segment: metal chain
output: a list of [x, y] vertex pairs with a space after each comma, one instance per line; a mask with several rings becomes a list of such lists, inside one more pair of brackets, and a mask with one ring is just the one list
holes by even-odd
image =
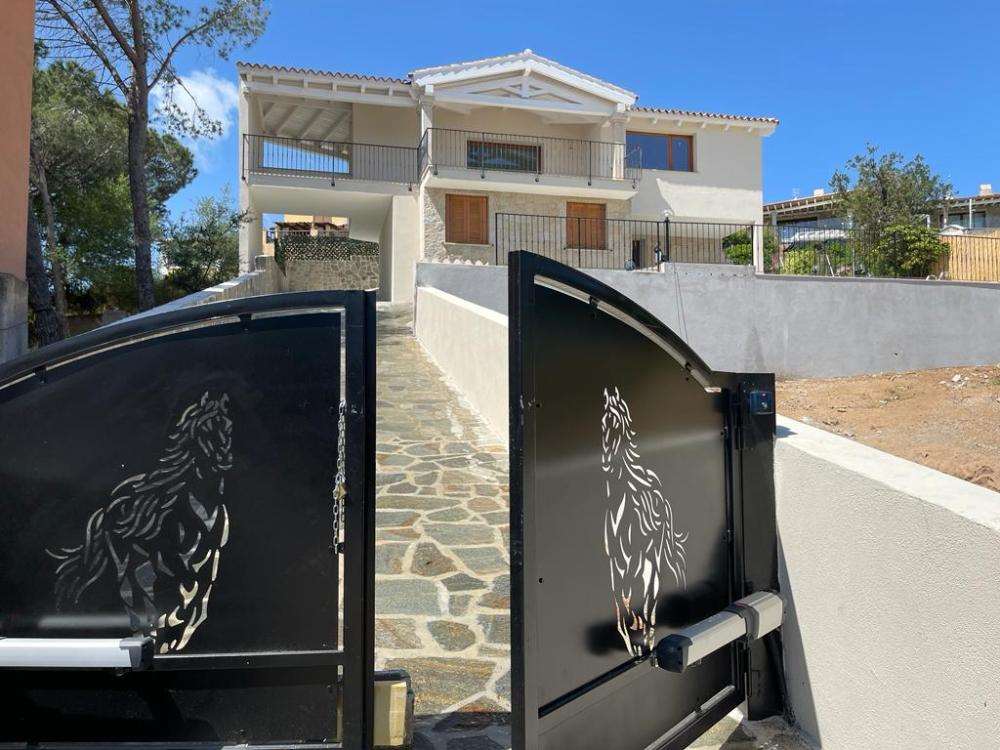
[[346, 478], [346, 462], [345, 458], [346, 450], [346, 416], [347, 408], [346, 401], [342, 399], [339, 404], [338, 429], [337, 464], [336, 469], [335, 486], [333, 492], [333, 531], [334, 549], [338, 554], [342, 553], [344, 544], [341, 538], [342, 521], [344, 514], [344, 501], [347, 495]]

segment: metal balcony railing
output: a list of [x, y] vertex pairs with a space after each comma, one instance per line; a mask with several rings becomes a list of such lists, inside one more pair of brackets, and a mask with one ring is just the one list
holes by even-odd
[[633, 219], [606, 219], [572, 216], [555, 216], [496, 213], [494, 221], [495, 263], [505, 266], [510, 251], [527, 250], [575, 267], [624, 270], [655, 269], [662, 262], [725, 264], [749, 265], [753, 263], [754, 232], [760, 230], [751, 224], [637, 220]]
[[287, 138], [267, 135], [243, 134], [243, 180], [250, 175], [279, 175], [326, 179], [335, 184], [337, 179], [348, 179], [390, 182], [411, 185], [418, 181], [418, 148], [370, 144]]
[[421, 170], [428, 169], [436, 173], [439, 168], [457, 168], [477, 171], [484, 179], [487, 172], [509, 172], [533, 175], [538, 179], [543, 175], [563, 176], [586, 178], [589, 185], [596, 179], [629, 181], [636, 184], [641, 176], [641, 158], [637, 153], [627, 154], [625, 144], [609, 142], [438, 128], [429, 128], [424, 134], [419, 146]]

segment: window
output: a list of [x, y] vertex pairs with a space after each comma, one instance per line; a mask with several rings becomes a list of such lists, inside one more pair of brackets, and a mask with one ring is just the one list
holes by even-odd
[[487, 200], [486, 196], [475, 196], [447, 194], [445, 210], [445, 241], [450, 243], [473, 244], [487, 244], [488, 228], [488, 219]]
[[482, 141], [467, 141], [467, 167], [473, 169], [485, 169], [505, 171], [540, 172], [541, 168], [541, 148], [537, 145]]
[[972, 217], [972, 223], [971, 227], [969, 225], [969, 215], [967, 211], [959, 213], [948, 213], [948, 225], [958, 225], [967, 228], [986, 228], [986, 217], [985, 212], [973, 212]]
[[668, 135], [632, 132], [626, 132], [626, 149], [628, 166], [658, 170], [693, 171], [693, 136], [685, 135]]

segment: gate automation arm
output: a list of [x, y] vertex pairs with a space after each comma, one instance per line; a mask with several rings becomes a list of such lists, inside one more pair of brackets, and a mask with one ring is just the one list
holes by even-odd
[[655, 649], [656, 665], [670, 672], [683, 673], [686, 668], [744, 636], [748, 642], [756, 641], [779, 627], [783, 618], [783, 602], [776, 594], [769, 592], [757, 592], [737, 601], [722, 611], [682, 630], [660, 640]]
[[152, 665], [154, 649], [153, 639], [148, 637], [134, 637], [125, 639], [73, 638], [0, 638], [0, 668], [39, 669], [119, 669], [139, 671], [149, 669]]

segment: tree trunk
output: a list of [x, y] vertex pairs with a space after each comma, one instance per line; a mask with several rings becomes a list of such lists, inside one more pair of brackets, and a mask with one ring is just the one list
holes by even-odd
[[145, 80], [145, 70], [137, 71], [132, 89], [128, 127], [128, 170], [133, 219], [135, 270], [138, 305], [140, 311], [152, 308], [155, 304], [151, 258], [152, 239], [151, 235], [147, 172], [148, 97], [148, 91]]
[[26, 266], [29, 306], [34, 315], [33, 324], [34, 333], [40, 345], [44, 346], [64, 338], [55, 307], [44, 264], [38, 226], [33, 212], [29, 208], [28, 215]]
[[46, 236], [46, 245], [52, 280], [52, 285], [54, 292], [54, 305], [61, 339], [68, 335], [66, 286], [64, 269], [58, 251], [55, 213], [48, 187], [46, 171], [40, 160], [32, 157], [32, 164], [35, 175], [35, 181], [43, 206], [45, 216]]

